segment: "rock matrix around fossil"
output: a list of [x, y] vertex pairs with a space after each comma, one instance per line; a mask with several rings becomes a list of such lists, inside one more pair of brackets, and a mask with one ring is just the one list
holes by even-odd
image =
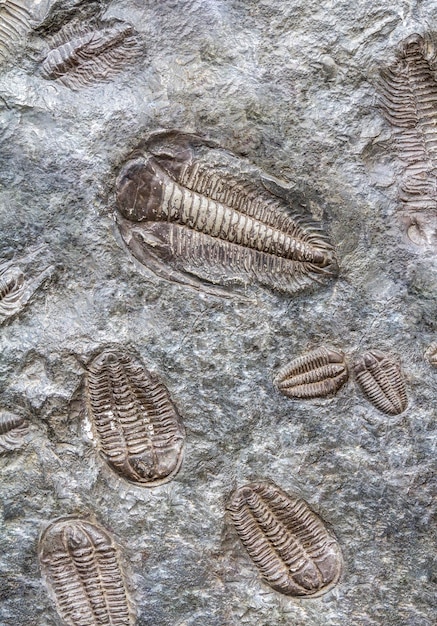
[[280, 369], [273, 381], [278, 390], [290, 398], [296, 398], [305, 399], [330, 396], [336, 394], [348, 378], [348, 370], [343, 352], [321, 347], [293, 360], [287, 365]]
[[0, 455], [20, 448], [23, 446], [25, 437], [29, 431], [29, 424], [23, 417], [4, 411], [6, 412], [0, 412]]
[[135, 259], [161, 277], [213, 293], [229, 294], [220, 287], [254, 283], [289, 294], [318, 283], [322, 283], [337, 274], [337, 265], [333, 248], [319, 225], [306, 218], [303, 213], [292, 209], [287, 201], [273, 194], [270, 189], [280, 190], [267, 176], [241, 159], [196, 137], [174, 132], [157, 134], [123, 166], [116, 183], [119, 228], [126, 246]]
[[134, 620], [127, 596], [122, 572], [120, 566], [116, 547], [109, 533], [96, 524], [76, 518], [64, 518], [51, 523], [41, 536], [39, 546], [39, 559], [43, 578], [55, 603], [57, 610], [63, 621], [68, 626], [133, 626]]
[[88, 366], [85, 385], [85, 402], [92, 430], [97, 446], [110, 468], [125, 479], [136, 484], [148, 487], [152, 487], [168, 481], [179, 471], [184, 455], [185, 430], [182, 421], [172, 401], [166, 388], [155, 375], [147, 371], [142, 364], [124, 350], [105, 350], [96, 356]]
[[274, 484], [260, 482], [245, 485], [234, 492], [227, 507], [237, 532], [248, 553], [258, 568], [264, 580], [275, 590], [291, 596], [314, 597], [324, 594], [337, 583], [342, 571], [342, 559], [340, 549], [336, 540], [327, 530], [321, 520], [302, 499], [287, 494]]
[[398, 415], [406, 410], [408, 403], [404, 378], [401, 368], [399, 359], [391, 355], [382, 352], [378, 350], [371, 350], [360, 357], [354, 365], [354, 372], [356, 380], [362, 391], [367, 398], [378, 410], [389, 415]]

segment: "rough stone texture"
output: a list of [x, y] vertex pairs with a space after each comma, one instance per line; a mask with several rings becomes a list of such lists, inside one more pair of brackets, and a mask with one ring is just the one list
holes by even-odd
[[[78, 91], [42, 79], [36, 68], [41, 39], [28, 37], [3, 67], [0, 79], [0, 202], [1, 257], [7, 259], [45, 242], [58, 269], [22, 312], [0, 328], [0, 409], [23, 414], [31, 422], [31, 436], [24, 449], [0, 457], [2, 495], [0, 625], [54, 626], [62, 624], [41, 582], [37, 561], [38, 535], [50, 520], [65, 515], [91, 515], [113, 535], [123, 553], [140, 626], [286, 626], [432, 626], [436, 616], [433, 556], [435, 549], [435, 435], [436, 373], [422, 357], [436, 334], [437, 262], [432, 250], [417, 250], [403, 238], [396, 216], [396, 154], [389, 141], [392, 130], [375, 107], [375, 83], [380, 69], [393, 59], [398, 42], [414, 32], [425, 34], [435, 27], [435, 3], [350, 1], [280, 0], [118, 0], [101, 3], [107, 17], [129, 20], [144, 37], [145, 54], [111, 82]], [[250, 292], [249, 302], [206, 296], [138, 271], [122, 249], [113, 224], [113, 184], [122, 160], [148, 132], [171, 127], [208, 136], [304, 193], [313, 216], [324, 219], [342, 263], [339, 280], [327, 288], [290, 299], [258, 289]], [[134, 348], [167, 385], [188, 430], [184, 465], [174, 481], [153, 490], [134, 488], [107, 471], [87, 438], [80, 415], [69, 408], [90, 354], [115, 343]], [[286, 491], [303, 497], [335, 533], [345, 558], [344, 573], [338, 585], [326, 595], [314, 600], [284, 598], [264, 585], [224, 515], [225, 503], [234, 487], [259, 479], [272, 479]], [[350, 359], [372, 347], [402, 356], [410, 405], [404, 414], [393, 419], [378, 413], [349, 381], [332, 400], [292, 401], [276, 392], [272, 382], [274, 372], [292, 358], [320, 345], [340, 347]], [[35, 26], [46, 16], [50, 1], [28, 2]]]

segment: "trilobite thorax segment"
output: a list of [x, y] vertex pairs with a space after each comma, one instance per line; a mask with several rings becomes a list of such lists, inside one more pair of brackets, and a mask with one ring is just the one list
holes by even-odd
[[0, 63], [8, 56], [14, 46], [23, 36], [29, 27], [29, 22], [30, 14], [24, 3], [17, 0], [0, 0]]
[[64, 623], [70, 626], [131, 626], [134, 622], [127, 597], [123, 574], [120, 566], [117, 549], [111, 536], [102, 528], [96, 524], [80, 519], [66, 518], [50, 524], [41, 537], [39, 547], [39, 557], [42, 575]]
[[183, 457], [185, 433], [182, 421], [172, 401], [166, 388], [155, 375], [147, 371], [140, 362], [124, 351], [105, 350], [90, 363], [86, 377], [85, 393], [88, 412], [97, 444], [108, 465], [125, 479], [143, 486], [154, 486], [170, 480], [180, 468]]
[[291, 361], [288, 365], [280, 369], [274, 380], [275, 387], [289, 397], [306, 399], [334, 395], [348, 379], [348, 371], [343, 352], [321, 347]]
[[267, 483], [252, 483], [237, 489], [233, 494], [227, 508], [240, 538], [250, 556], [260, 571], [265, 581], [274, 589], [287, 595], [313, 597], [326, 593], [339, 579], [342, 567], [341, 553], [337, 541], [329, 533], [321, 520], [302, 499], [289, 495], [275, 485]]
[[291, 293], [315, 281], [320, 281], [336, 273], [335, 256], [332, 247], [317, 225], [309, 222], [305, 224], [302, 216], [292, 215], [285, 202], [267, 191], [253, 173], [241, 174], [238, 170], [238, 159], [230, 156], [220, 164], [209, 162], [207, 152], [200, 155], [188, 144], [172, 155], [158, 150], [156, 146], [126, 163], [117, 180], [117, 203], [120, 215], [119, 224], [122, 235], [129, 249], [140, 261], [155, 267], [164, 263], [173, 268], [173, 277], [176, 272], [196, 276], [205, 282], [218, 283], [228, 280], [253, 281]]
[[23, 417], [15, 414], [5, 411], [0, 413], [0, 454], [18, 449], [24, 444], [24, 437], [29, 433], [29, 424]]
[[373, 405], [382, 412], [391, 415], [397, 415], [406, 410], [408, 403], [404, 377], [401, 368], [399, 359], [378, 350], [371, 350], [358, 359], [354, 367], [355, 378], [364, 394]]

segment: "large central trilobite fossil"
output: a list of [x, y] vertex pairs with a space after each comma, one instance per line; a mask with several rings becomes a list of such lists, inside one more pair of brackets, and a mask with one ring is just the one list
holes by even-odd
[[226, 287], [233, 284], [247, 285], [252, 283], [290, 294], [336, 275], [338, 270], [333, 248], [320, 226], [292, 207], [280, 185], [244, 160], [198, 137], [177, 132], [154, 134], [126, 163], [119, 174], [116, 184], [118, 216], [117, 221], [124, 242], [135, 259], [161, 277], [213, 293], [227, 294]]

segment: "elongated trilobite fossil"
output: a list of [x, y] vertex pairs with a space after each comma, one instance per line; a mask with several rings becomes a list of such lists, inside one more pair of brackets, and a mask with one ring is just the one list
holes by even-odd
[[401, 368], [399, 359], [378, 350], [371, 350], [360, 357], [354, 365], [354, 373], [357, 381], [364, 394], [373, 405], [382, 412], [391, 415], [397, 415], [403, 412], [407, 407], [408, 403], [404, 379]]
[[430, 345], [426, 350], [424, 354], [425, 359], [429, 362], [428, 363], [434, 367], [437, 367], [437, 342], [434, 342], [430, 344]]
[[421, 237], [425, 237], [422, 227], [426, 230], [429, 219], [427, 214], [430, 210], [434, 216], [437, 208], [437, 128], [435, 123], [437, 112], [437, 83], [435, 79], [435, 71], [428, 57], [426, 41], [419, 35], [414, 34], [402, 42], [400, 52], [396, 63], [382, 73], [380, 85], [381, 94], [379, 103], [387, 120], [394, 126], [396, 142], [399, 156], [405, 165], [403, 177], [400, 186], [400, 199], [409, 219], [404, 220], [408, 226], [410, 239], [415, 243], [420, 243]]
[[29, 424], [24, 418], [15, 414], [7, 412], [0, 412], [0, 454], [18, 449], [23, 445], [24, 438], [29, 431]]
[[348, 379], [348, 371], [343, 352], [321, 347], [295, 359], [281, 369], [273, 380], [279, 391], [292, 398], [310, 398], [323, 397], [335, 394]]
[[32, 267], [32, 263], [35, 259], [44, 249], [40, 247], [30, 252], [25, 256], [12, 261], [8, 261], [0, 264], [0, 324], [9, 318], [21, 311], [39, 287], [53, 272], [53, 267], [49, 266], [38, 274], [36, 265]]
[[124, 478], [139, 485], [152, 487], [168, 481], [178, 472], [183, 459], [185, 432], [183, 424], [166, 388], [155, 375], [149, 372], [135, 358], [123, 351], [105, 350], [93, 359], [88, 368], [85, 387], [86, 402], [89, 416], [98, 447], [110, 467]]
[[29, 27], [29, 22], [30, 14], [23, 2], [16, 0], [0, 0], [0, 62], [2, 62], [9, 54], [14, 46], [22, 37]]
[[85, 26], [69, 24], [60, 31], [53, 37], [52, 48], [42, 63], [41, 74], [46, 80], [57, 80], [71, 89], [75, 89], [99, 82], [108, 80], [125, 67], [139, 54], [139, 46], [138, 35], [130, 24], [121, 21], [103, 22], [94, 21]]
[[124, 579], [119, 562], [118, 551], [112, 538], [103, 528], [91, 522], [75, 518], [64, 518], [51, 523], [41, 536], [39, 546], [39, 558], [42, 575], [64, 623], [70, 626], [131, 626], [134, 622], [125, 587]]
[[282, 593], [293, 596], [315, 597], [324, 594], [338, 582], [342, 568], [342, 559], [339, 546], [335, 538], [329, 534], [321, 519], [312, 511], [304, 500], [287, 494], [275, 485], [261, 482], [245, 485], [234, 492], [227, 507], [238, 534], [247, 551], [261, 573], [264, 580], [274, 589]]
[[127, 248], [136, 259], [162, 277], [214, 293], [227, 294], [221, 287], [234, 283], [245, 284], [253, 282], [287, 293], [292, 293], [315, 283], [321, 283], [338, 273], [334, 250], [319, 225], [306, 219], [291, 208], [288, 202], [274, 194], [282, 191], [279, 185], [242, 160], [196, 137], [174, 132], [153, 135], [143, 149], [134, 154], [121, 170], [116, 183], [119, 228]]

